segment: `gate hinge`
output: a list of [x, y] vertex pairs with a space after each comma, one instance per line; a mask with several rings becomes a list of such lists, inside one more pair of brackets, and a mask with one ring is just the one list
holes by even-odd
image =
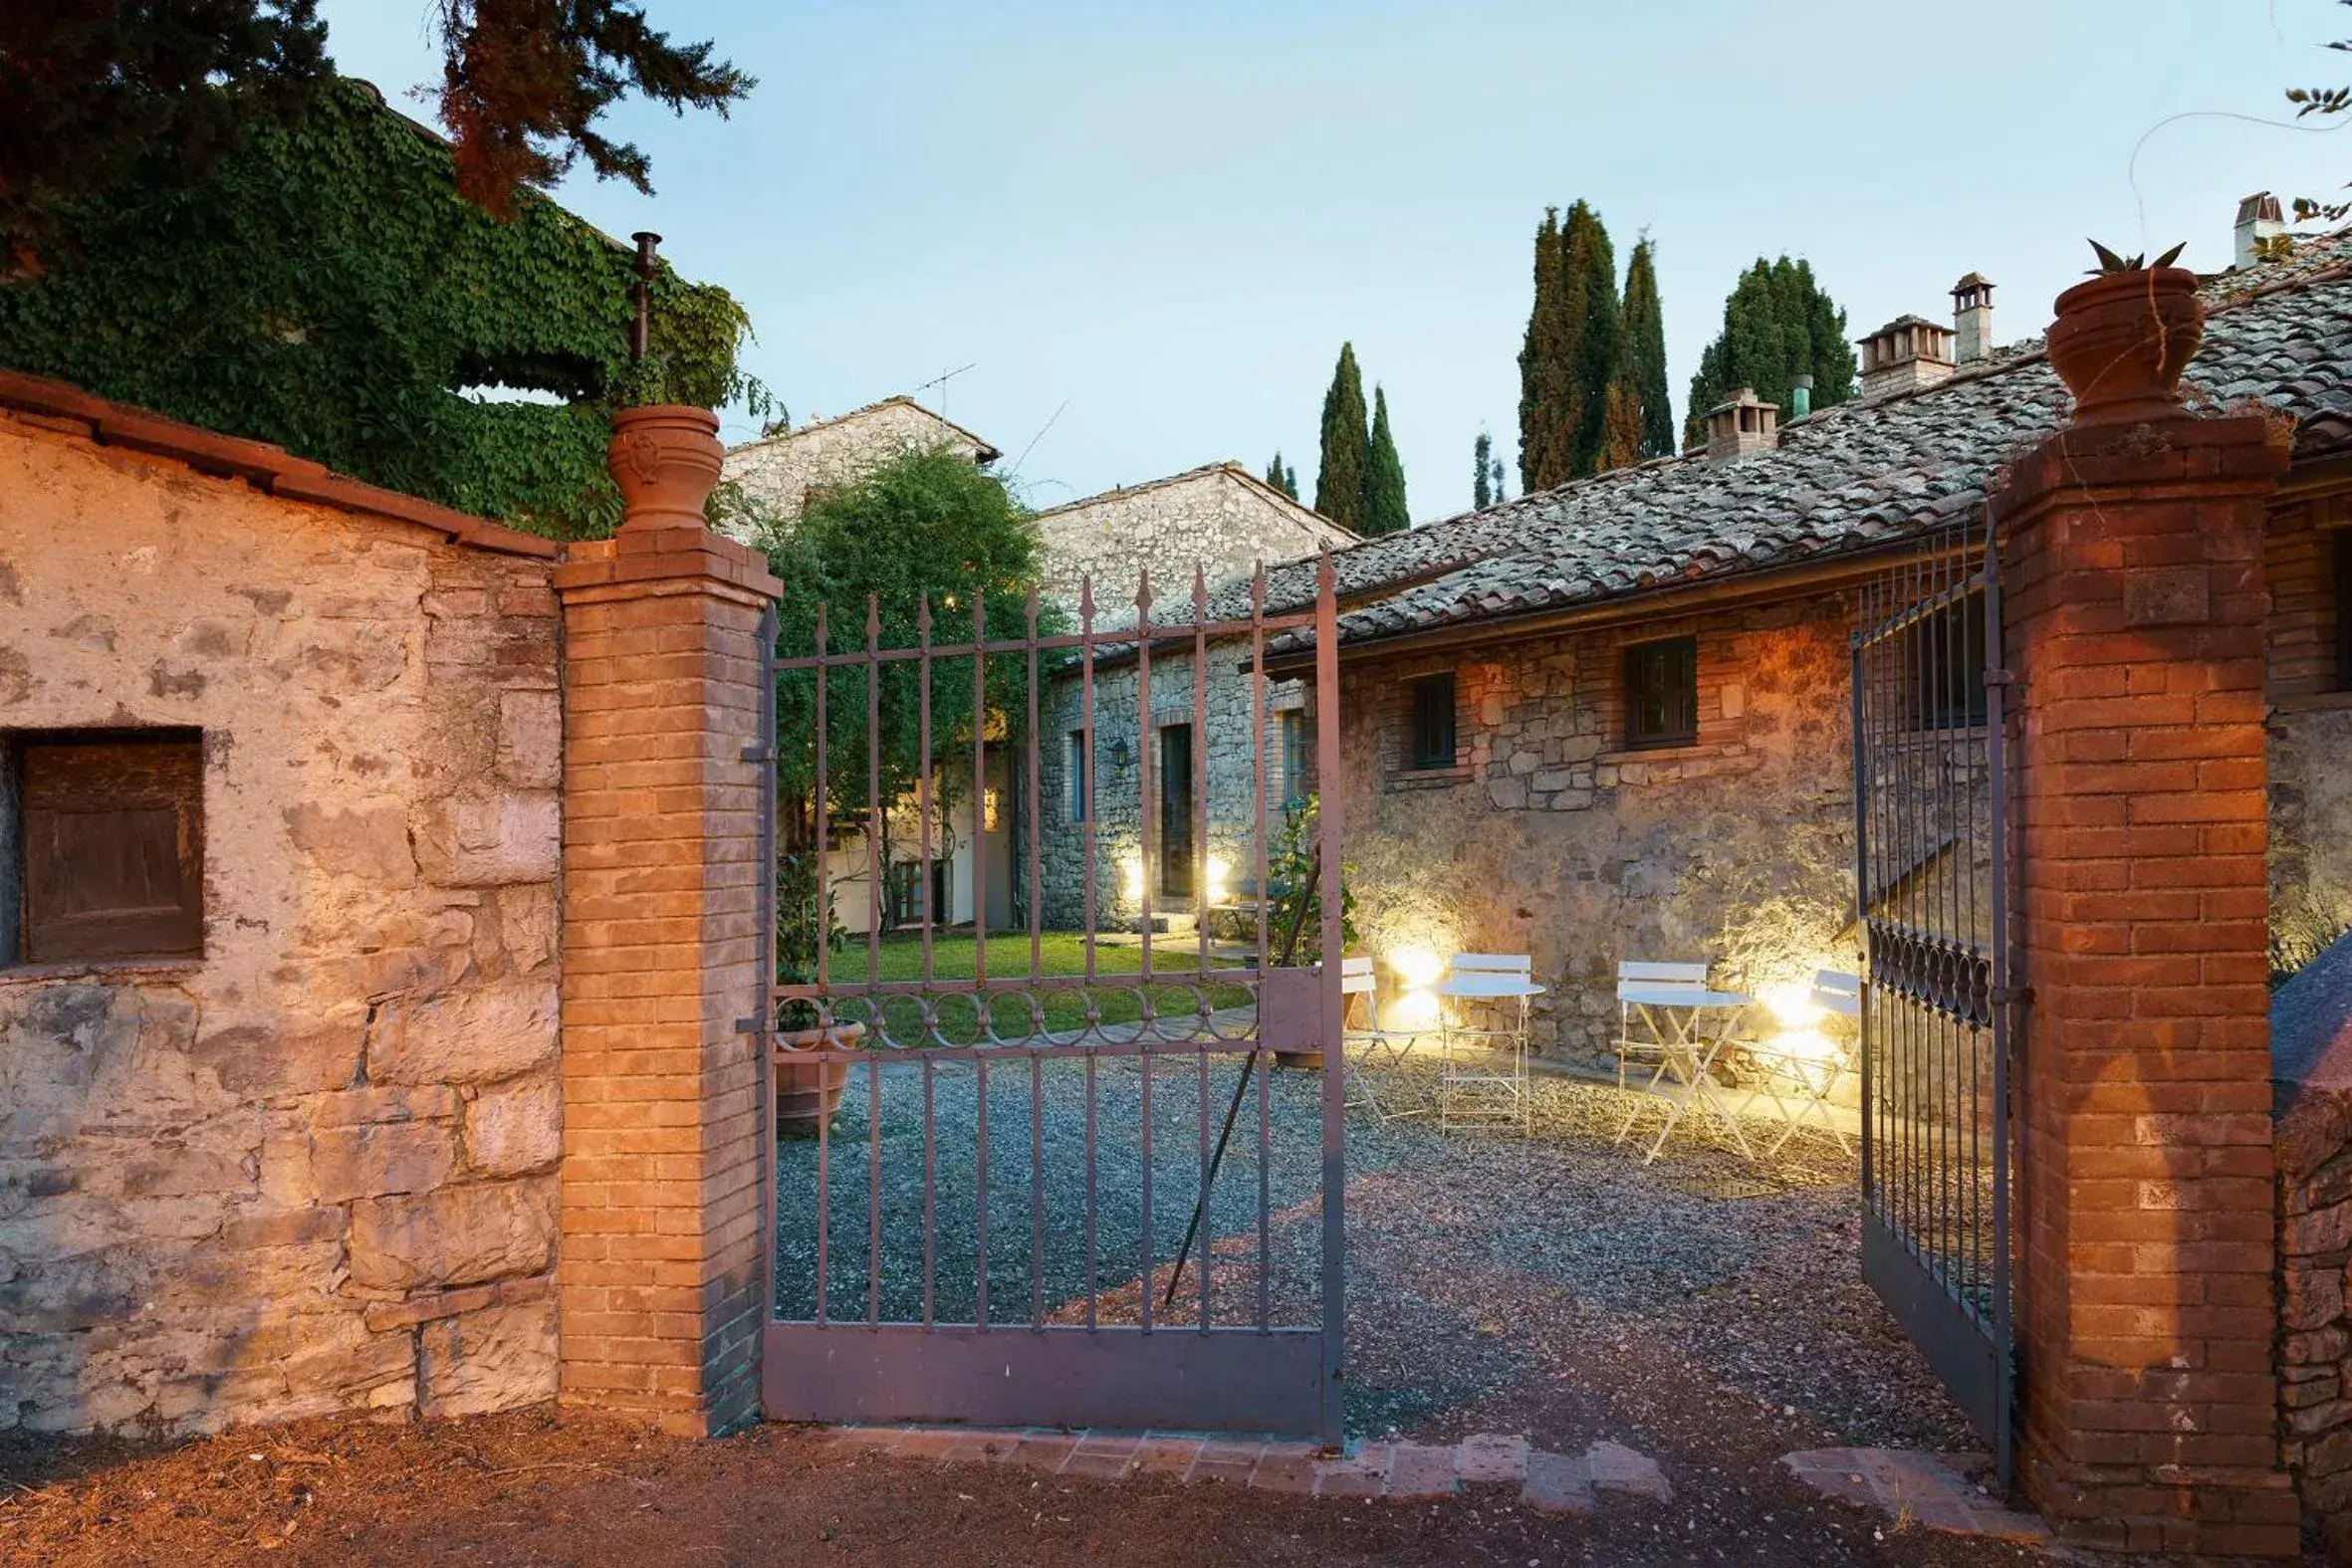
[[1990, 687], [2006, 687], [2012, 685], [2015, 673], [2007, 669], [1988, 667], [1985, 671], [1983, 677], [1984, 684]]
[[763, 1032], [766, 1026], [765, 1018], [756, 1015], [736, 1019], [735, 1030], [739, 1033], [756, 1033]]
[[1995, 1006], [2029, 1005], [2033, 995], [2032, 988], [2025, 986], [2004, 986], [1989, 988], [1988, 1001]]
[[762, 745], [754, 745], [745, 747], [740, 756], [740, 761], [753, 764], [766, 764], [770, 759], [766, 747]]

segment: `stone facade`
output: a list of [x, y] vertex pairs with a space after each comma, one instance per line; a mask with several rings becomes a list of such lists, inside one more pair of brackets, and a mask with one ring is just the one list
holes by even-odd
[[1156, 620], [1166, 622], [1189, 612], [1193, 568], [1197, 562], [1211, 584], [1246, 574], [1262, 561], [1269, 565], [1309, 557], [1326, 546], [1336, 549], [1355, 542], [1355, 535], [1270, 487], [1237, 463], [1226, 462], [1073, 502], [1038, 515], [1048, 562], [1043, 591], [1070, 605], [1077, 603], [1081, 578], [1091, 574], [1098, 624], [1130, 616], [1143, 571], [1152, 570]]
[[[1097, 930], [1134, 923], [1140, 912], [1142, 767], [1150, 768], [1157, 811], [1161, 737], [1167, 726], [1194, 726], [1196, 719], [1194, 660], [1189, 645], [1182, 652], [1156, 651], [1151, 661], [1151, 737], [1144, 739], [1137, 668], [1131, 658], [1097, 668], [1094, 692], [1094, 784], [1091, 804]], [[1241, 669], [1250, 654], [1247, 638], [1209, 642], [1205, 658], [1206, 758], [1209, 855], [1225, 863], [1225, 889], [1239, 895], [1255, 878], [1257, 754], [1252, 744], [1253, 676]], [[1046, 708], [1040, 742], [1043, 918], [1056, 929], [1079, 929], [1085, 925], [1086, 824], [1078, 818], [1072, 773], [1072, 740], [1084, 725], [1083, 692], [1076, 676], [1055, 682]], [[1264, 702], [1270, 854], [1279, 838], [1285, 799], [1307, 791], [1309, 779], [1286, 772], [1284, 724], [1303, 721], [1305, 689], [1295, 681], [1269, 684]], [[1190, 896], [1170, 897], [1155, 864], [1151, 884], [1155, 918], [1173, 914], [1177, 927], [1189, 929], [1196, 909]], [[1311, 737], [1303, 748], [1311, 768]]]
[[2271, 588], [2268, 734], [2271, 798], [2271, 922], [2274, 953], [2283, 967], [2301, 961], [2352, 927], [2352, 691], [2346, 690], [2338, 655], [2340, 619], [2352, 609], [2338, 599], [2336, 553], [2352, 549], [2352, 489], [2330, 488], [2290, 495], [2270, 512], [2265, 565]]
[[[1815, 966], [1853, 967], [1851, 775], [1847, 639], [1854, 609], [1848, 598], [1832, 593], [1772, 604], [1516, 639], [1340, 667], [1345, 859], [1365, 946], [1376, 958], [1406, 949], [1529, 953], [1546, 994], [1534, 1003], [1531, 1039], [1540, 1052], [1591, 1066], [1613, 1065], [1615, 966], [1621, 961], [1712, 959], [1750, 987], [1808, 977]], [[1696, 635], [1699, 708], [1695, 744], [1668, 749], [1625, 750], [1623, 650], [1630, 641]], [[1417, 770], [1409, 759], [1412, 682], [1446, 672], [1456, 677], [1457, 766]]]
[[799, 518], [812, 491], [852, 483], [882, 464], [901, 455], [943, 447], [958, 456], [984, 466], [1001, 454], [983, 439], [902, 396], [733, 448], [726, 454], [722, 476], [786, 521]]
[[202, 730], [203, 954], [186, 960], [0, 967], [0, 1427], [186, 1431], [350, 1409], [439, 1417], [547, 1399], [555, 1390], [559, 773], [562, 742], [551, 547], [340, 479], [256, 443], [226, 441], [55, 389], [27, 399], [17, 377], [0, 396], [0, 739], [68, 727], [182, 727]]
[[2352, 1312], [2346, 1305], [2352, 1298], [2352, 943], [2342, 943], [2275, 993], [2271, 1008], [2277, 1115], [2275, 1142], [2279, 1235], [2280, 1426], [2308, 1523], [2314, 1524], [2338, 1559], [2352, 1558]]

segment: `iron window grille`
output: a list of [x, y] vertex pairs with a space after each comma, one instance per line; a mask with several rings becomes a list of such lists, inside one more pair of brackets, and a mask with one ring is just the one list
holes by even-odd
[[1902, 651], [1916, 694], [1916, 725], [1921, 730], [1965, 729], [1984, 725], [1987, 715], [1986, 670], [1987, 666], [1986, 613], [1982, 590], [1976, 590], [1934, 611], [1902, 635]]
[[1457, 762], [1456, 677], [1451, 671], [1419, 678], [1411, 683], [1411, 729], [1408, 766], [1417, 771], [1452, 769]]
[[1065, 801], [1068, 821], [1081, 824], [1087, 820], [1089, 812], [1087, 752], [1086, 735], [1083, 729], [1069, 731], [1066, 738], [1066, 777]]
[[1303, 802], [1306, 792], [1307, 776], [1306, 755], [1306, 730], [1303, 713], [1294, 710], [1278, 715], [1284, 804], [1286, 808], [1294, 808]]
[[1689, 745], [1696, 741], [1698, 725], [1697, 640], [1694, 635], [1632, 645], [1625, 650], [1625, 744], [1628, 750]]

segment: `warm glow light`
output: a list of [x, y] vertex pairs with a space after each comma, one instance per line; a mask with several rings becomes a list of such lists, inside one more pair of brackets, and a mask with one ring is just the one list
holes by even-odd
[[1206, 882], [1207, 902], [1212, 905], [1219, 905], [1226, 901], [1228, 893], [1228, 883], [1232, 868], [1229, 860], [1221, 856], [1211, 855], [1206, 864]]
[[1787, 1029], [1775, 1034], [1770, 1043], [1773, 1050], [1800, 1063], [1803, 1074], [1816, 1093], [1825, 1087], [1833, 1075], [1840, 1056], [1839, 1046], [1817, 1027]]
[[1771, 986], [1764, 992], [1764, 1001], [1785, 1031], [1810, 1030], [1824, 1018], [1825, 1010], [1813, 1002], [1811, 988], [1802, 981], [1788, 981]]
[[1122, 885], [1127, 899], [1140, 903], [1144, 890], [1144, 872], [1140, 853], [1130, 853], [1122, 860]]
[[1409, 990], [1392, 1001], [1388, 1008], [1390, 1028], [1425, 1029], [1434, 1027], [1439, 1023], [1440, 1011], [1438, 999], [1428, 990]]
[[1425, 991], [1436, 984], [1445, 972], [1445, 961], [1427, 947], [1414, 946], [1396, 950], [1389, 955], [1389, 964], [1410, 991]]

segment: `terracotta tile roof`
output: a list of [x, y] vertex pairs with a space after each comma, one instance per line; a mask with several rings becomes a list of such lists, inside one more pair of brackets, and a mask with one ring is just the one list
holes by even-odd
[[[1341, 595], [1385, 594], [1341, 614], [1340, 641], [1346, 645], [1599, 601], [1673, 583], [1791, 565], [1869, 549], [1937, 525], [1979, 506], [1999, 468], [2061, 424], [2070, 402], [2038, 344], [2010, 347], [1932, 386], [1829, 407], [1781, 428], [1778, 450], [1722, 462], [1689, 453], [1623, 469], [1335, 554]], [[2209, 320], [2204, 343], [2187, 376], [2192, 402], [2212, 408], [2252, 399], [2295, 416], [2298, 463], [2352, 451], [2352, 230], [2304, 245], [2291, 259], [2208, 280]], [[1313, 561], [1269, 569], [1269, 599], [1284, 609], [1311, 600]], [[1247, 586], [1220, 594], [1211, 615], [1248, 614]], [[1291, 632], [1274, 645], [1278, 653], [1309, 646], [1308, 633]]]
[[226, 435], [93, 395], [62, 381], [0, 368], [0, 411], [28, 415], [49, 428], [66, 430], [99, 443], [164, 456], [202, 474], [241, 479], [259, 491], [414, 524], [441, 533], [446, 540], [498, 553], [552, 559], [562, 554], [561, 544], [344, 475], [266, 442]]

